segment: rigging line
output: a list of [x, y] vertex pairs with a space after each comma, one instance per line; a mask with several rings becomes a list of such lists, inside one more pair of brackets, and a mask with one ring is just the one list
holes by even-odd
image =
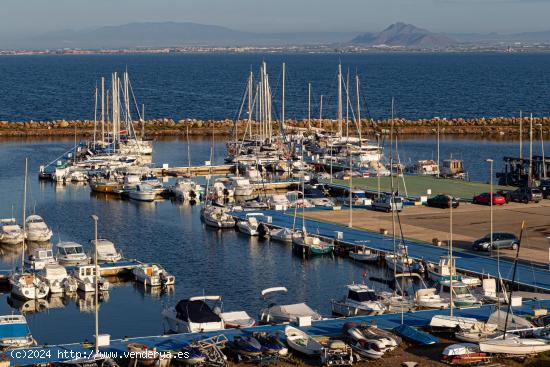
[[246, 85], [244, 89], [243, 97], [241, 98], [242, 104], [241, 102], [241, 107], [235, 111], [235, 113], [233, 117], [233, 126], [230, 132], [230, 136], [233, 136], [237, 129], [237, 125], [240, 118], [241, 118], [241, 114], [243, 109], [244, 103], [247, 97], [248, 93], [248, 89], [249, 77], [247, 77], [246, 80]]

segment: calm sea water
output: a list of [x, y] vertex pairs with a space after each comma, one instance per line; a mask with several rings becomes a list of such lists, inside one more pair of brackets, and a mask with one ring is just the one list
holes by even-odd
[[94, 89], [103, 75], [110, 81], [110, 72], [128, 69], [139, 104], [144, 103], [147, 117], [155, 117], [215, 119], [234, 118], [239, 108], [249, 69], [257, 73], [261, 61], [267, 62], [274, 99], [274, 111], [280, 111], [281, 80], [281, 63], [287, 63], [286, 118], [302, 118], [307, 116], [307, 83], [312, 82], [314, 115], [318, 116], [320, 95], [324, 95], [324, 117], [334, 117], [336, 104], [337, 64], [342, 61], [344, 73], [350, 72], [352, 82], [356, 71], [362, 76], [363, 116], [386, 118], [389, 113], [391, 96], [396, 97], [396, 115], [407, 118], [503, 116], [516, 116], [520, 110], [537, 115], [550, 115], [548, 100], [550, 85], [550, 54], [390, 54], [206, 54], [77, 56], [36, 56], [0, 57], [0, 120], [92, 119], [94, 107]]
[[[167, 200], [153, 203], [141, 203], [111, 199], [90, 194], [88, 186], [71, 184], [58, 186], [49, 182], [42, 182], [37, 179], [38, 166], [54, 159], [72, 146], [72, 141], [40, 140], [5, 140], [0, 143], [0, 216], [21, 218], [22, 193], [25, 157], [29, 158], [30, 183], [28, 193], [28, 210], [42, 215], [54, 231], [53, 243], [63, 240], [74, 240], [86, 246], [94, 234], [90, 214], [96, 213], [100, 219], [99, 235], [111, 239], [127, 258], [136, 258], [142, 261], [160, 263], [177, 277], [173, 291], [162, 293], [147, 291], [131, 282], [118, 282], [100, 306], [100, 325], [102, 332], [110, 333], [112, 337], [157, 335], [165, 331], [160, 313], [164, 306], [173, 304], [182, 297], [205, 294], [223, 294], [225, 310], [245, 310], [255, 317], [264, 303], [258, 298], [261, 289], [282, 284], [290, 289], [286, 301], [305, 301], [323, 314], [330, 314], [329, 300], [342, 295], [344, 285], [361, 279], [361, 275], [366, 268], [371, 276], [382, 276], [385, 270], [361, 265], [344, 258], [315, 258], [305, 261], [293, 255], [288, 245], [248, 237], [232, 230], [217, 231], [205, 227], [200, 220], [199, 207]], [[80, 341], [91, 338], [93, 331], [92, 295], [69, 299], [50, 299], [40, 303], [17, 301], [5, 294], [0, 297], [0, 314], [25, 311], [34, 336], [42, 343], [56, 343]], [[500, 156], [517, 151], [517, 143], [457, 139], [442, 141], [441, 156], [458, 156], [464, 159], [473, 179], [487, 180], [485, 157], [494, 157], [498, 167]], [[179, 140], [155, 141], [154, 162], [175, 165], [187, 165], [186, 143]], [[414, 139], [400, 142], [400, 156], [403, 161], [435, 157], [436, 142], [432, 139]], [[194, 140], [190, 149], [193, 164], [199, 164], [209, 157], [210, 142], [206, 140]], [[0, 254], [0, 269], [12, 269], [21, 262], [18, 253], [2, 248]], [[215, 162], [222, 162], [225, 151], [223, 140], [215, 143]]]

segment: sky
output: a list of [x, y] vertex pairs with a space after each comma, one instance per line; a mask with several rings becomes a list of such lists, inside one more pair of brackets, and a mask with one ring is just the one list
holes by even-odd
[[263, 32], [328, 31], [360, 32], [378, 31], [395, 22], [402, 21], [437, 32], [463, 33], [478, 32], [497, 32], [504, 33], [549, 30], [550, 26], [547, 20], [550, 9], [550, 0], [34, 0], [33, 0], [0, 0], [0, 37], [6, 39], [58, 30], [95, 28], [107, 25], [118, 25], [132, 22], [187, 21], [224, 26], [239, 30]]

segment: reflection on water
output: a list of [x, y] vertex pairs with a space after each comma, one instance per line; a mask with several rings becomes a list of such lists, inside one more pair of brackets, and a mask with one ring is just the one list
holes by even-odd
[[[54, 231], [53, 244], [60, 240], [80, 242], [88, 252], [89, 241], [93, 236], [93, 223], [89, 216], [96, 213], [99, 218], [99, 235], [112, 241], [126, 257], [160, 264], [176, 277], [176, 285], [168, 289], [146, 288], [129, 280], [113, 280], [113, 290], [101, 296], [100, 329], [114, 338], [161, 334], [163, 330], [161, 312], [164, 307], [175, 304], [180, 298], [205, 294], [223, 295], [226, 310], [244, 310], [256, 316], [264, 303], [258, 298], [262, 289], [275, 286], [286, 286], [289, 291], [284, 297], [287, 302], [305, 302], [324, 315], [330, 314], [330, 299], [342, 297], [345, 284], [361, 281], [363, 272], [367, 271], [369, 277], [387, 278], [387, 270], [381, 266], [361, 264], [346, 258], [328, 256], [303, 259], [293, 254], [290, 245], [246, 236], [233, 230], [217, 230], [205, 227], [200, 218], [200, 206], [172, 200], [143, 203], [90, 193], [89, 186], [80, 184], [59, 185], [38, 180], [36, 175], [41, 164], [53, 160], [71, 147], [72, 143], [43, 140], [21, 142], [15, 140], [0, 143], [0, 217], [10, 217], [13, 212], [20, 223], [24, 159], [28, 156], [30, 177], [28, 194], [29, 212], [34, 209]], [[4, 294], [0, 300], [0, 315], [20, 310], [26, 313], [32, 333], [40, 343], [74, 342], [92, 338], [93, 330], [93, 294], [78, 293], [70, 297], [56, 297], [29, 303], [18, 301]], [[512, 154], [516, 147], [513, 143], [484, 143], [468, 140], [451, 140], [442, 145], [442, 157], [459, 150], [467, 166], [481, 178], [486, 167], [479, 157], [493, 157], [497, 161], [504, 153]], [[154, 162], [176, 166], [188, 165], [185, 141], [176, 140], [155, 142]], [[436, 144], [433, 140], [407, 140], [400, 143], [400, 157], [413, 159], [429, 158]], [[21, 248], [0, 246], [0, 269], [11, 270], [20, 263]], [[191, 144], [192, 164], [200, 164], [210, 156], [210, 141], [195, 140]], [[225, 152], [224, 141], [215, 144], [215, 164], [222, 163]], [[374, 282], [375, 289], [387, 289], [387, 284]]]

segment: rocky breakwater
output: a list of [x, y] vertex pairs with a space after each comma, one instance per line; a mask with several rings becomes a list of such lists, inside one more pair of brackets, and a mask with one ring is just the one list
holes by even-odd
[[[397, 134], [410, 135], [435, 134], [438, 128], [441, 134], [464, 135], [501, 136], [510, 137], [519, 135], [521, 124], [525, 138], [529, 134], [530, 118], [523, 118], [495, 117], [493, 118], [465, 119], [461, 118], [447, 119], [434, 118], [430, 119], [412, 120], [397, 118], [393, 120], [393, 125]], [[140, 133], [143, 125], [146, 134], [151, 136], [202, 136], [213, 134], [220, 136], [227, 136], [234, 132], [235, 123], [231, 120], [213, 120], [183, 119], [178, 121], [166, 118], [146, 120], [143, 124], [139, 122], [134, 123], [135, 130]], [[98, 134], [101, 130], [101, 125], [94, 129], [94, 120], [78, 120], [74, 121], [60, 120], [54, 121], [40, 121], [16, 122], [0, 121], [0, 136], [8, 137], [35, 136], [74, 136], [75, 132], [79, 136], [93, 136], [95, 130]], [[314, 119], [309, 122], [305, 120], [288, 120], [284, 122], [287, 129], [302, 129], [315, 128], [330, 131], [337, 131], [339, 123], [335, 120], [322, 120]], [[388, 134], [392, 125], [392, 120], [381, 120], [363, 119], [361, 123], [362, 132], [366, 134]], [[539, 136], [541, 129], [544, 135], [550, 135], [550, 117], [533, 118], [534, 137]], [[236, 124], [239, 135], [249, 130], [247, 120], [241, 120]], [[257, 131], [257, 123], [252, 121], [252, 132]], [[350, 122], [350, 131], [356, 131], [354, 122]], [[279, 125], [276, 121], [273, 126], [275, 132], [279, 130]], [[107, 122], [104, 129], [109, 130], [109, 126]]]

